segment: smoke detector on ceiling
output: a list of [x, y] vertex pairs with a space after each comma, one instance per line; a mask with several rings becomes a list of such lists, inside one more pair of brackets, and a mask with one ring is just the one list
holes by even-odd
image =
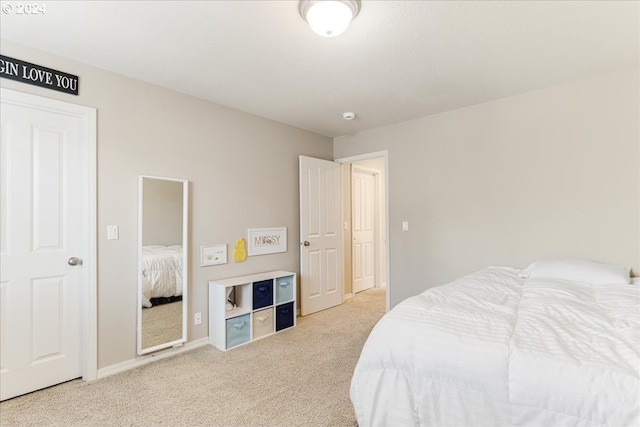
[[343, 118], [348, 121], [355, 119], [356, 115], [354, 112], [344, 112], [343, 114]]

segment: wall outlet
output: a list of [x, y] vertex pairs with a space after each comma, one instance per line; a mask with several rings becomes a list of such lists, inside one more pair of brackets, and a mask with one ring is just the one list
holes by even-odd
[[201, 312], [198, 312], [194, 314], [194, 325], [198, 325], [201, 324], [202, 321], [201, 316]]

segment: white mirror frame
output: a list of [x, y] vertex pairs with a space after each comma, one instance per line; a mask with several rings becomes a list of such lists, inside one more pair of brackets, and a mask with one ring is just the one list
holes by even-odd
[[[138, 258], [137, 281], [138, 285], [137, 312], [137, 353], [141, 355], [180, 345], [187, 341], [187, 323], [188, 305], [187, 305], [189, 285], [188, 266], [188, 249], [189, 245], [188, 238], [188, 221], [189, 215], [188, 202], [189, 198], [188, 191], [189, 183], [187, 180], [146, 175], [140, 175], [138, 182]], [[142, 266], [143, 228], [143, 184], [145, 179], [149, 179], [169, 181], [182, 183], [183, 191], [183, 217], [182, 232], [183, 264], [182, 305], [182, 334], [180, 339], [142, 349], [142, 306], [143, 302], [142, 293]]]

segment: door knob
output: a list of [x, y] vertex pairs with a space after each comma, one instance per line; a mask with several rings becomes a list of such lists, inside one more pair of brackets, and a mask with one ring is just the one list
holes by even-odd
[[310, 246], [310, 242], [308, 241], [304, 241], [303, 244], [305, 246]]
[[68, 264], [71, 266], [81, 265], [82, 264], [82, 260], [76, 257], [72, 257], [68, 259]]

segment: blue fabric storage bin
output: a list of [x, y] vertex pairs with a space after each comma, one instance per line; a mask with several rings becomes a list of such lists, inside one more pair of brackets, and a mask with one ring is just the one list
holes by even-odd
[[268, 279], [270, 280], [266, 280], [253, 283], [253, 310], [273, 305], [273, 279]]
[[276, 307], [276, 331], [277, 331], [291, 327], [294, 325], [295, 312], [294, 303], [290, 301], [290, 303], [283, 304]]
[[244, 343], [249, 342], [251, 336], [250, 331], [251, 327], [250, 322], [250, 314], [245, 314], [237, 317], [226, 319], [226, 348], [228, 349]]
[[284, 277], [278, 277], [276, 280], [276, 304], [279, 304], [288, 301], [292, 300], [294, 297], [294, 276], [286, 276]]

